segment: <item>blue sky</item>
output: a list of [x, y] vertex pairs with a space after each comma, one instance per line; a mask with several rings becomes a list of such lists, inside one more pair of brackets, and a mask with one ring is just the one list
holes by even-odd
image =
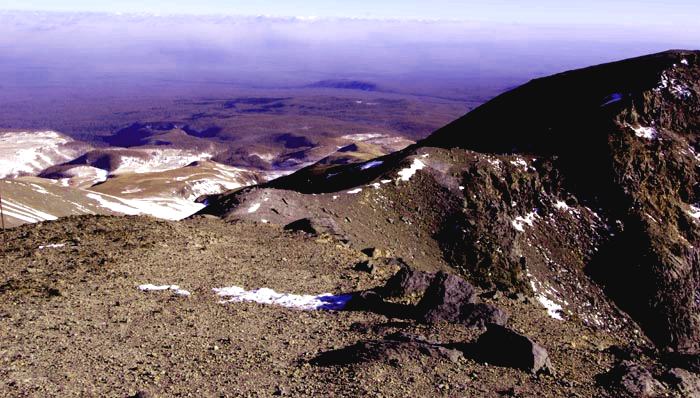
[[611, 25], [645, 27], [661, 26], [680, 30], [695, 25], [700, 12], [700, 0], [599, 0], [577, 1], [547, 0], [350, 0], [345, 1], [321, 0], [77, 0], [3, 0], [0, 8], [21, 10], [84, 11], [128, 12], [151, 12], [169, 14], [222, 14], [292, 16], [403, 18], [452, 19], [506, 23], [572, 25]]

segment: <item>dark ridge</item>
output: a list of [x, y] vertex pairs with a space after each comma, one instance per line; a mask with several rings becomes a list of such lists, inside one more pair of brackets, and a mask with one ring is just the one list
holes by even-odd
[[110, 146], [127, 147], [131, 147], [143, 145], [148, 139], [158, 134], [159, 133], [169, 131], [177, 128], [176, 124], [168, 122], [156, 122], [152, 123], [135, 123], [118, 131], [111, 136], [104, 139]]
[[275, 142], [284, 144], [285, 148], [291, 149], [306, 148], [313, 147], [317, 145], [306, 137], [293, 134], [289, 133], [284, 133], [274, 137]]
[[350, 90], [371, 91], [378, 91], [378, 86], [374, 83], [352, 80], [323, 80], [312, 84], [306, 87], [317, 88], [325, 88], [346, 89]]

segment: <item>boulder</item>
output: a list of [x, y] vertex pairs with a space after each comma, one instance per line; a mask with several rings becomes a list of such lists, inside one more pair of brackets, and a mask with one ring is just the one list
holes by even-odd
[[402, 268], [387, 281], [385, 285], [377, 290], [383, 297], [396, 297], [407, 296], [415, 293], [420, 294], [424, 292], [430, 285], [435, 275], [434, 273], [429, 273], [417, 271], [412, 269], [399, 259], [395, 260]]
[[666, 374], [666, 378], [669, 384], [673, 386], [683, 397], [692, 398], [700, 398], [700, 377], [696, 374], [680, 368], [673, 368]]
[[475, 303], [476, 297], [476, 292], [474, 287], [462, 278], [442, 272], [438, 272], [433, 279], [416, 309], [416, 317], [419, 321], [427, 323], [448, 322], [457, 323], [461, 321], [463, 308], [467, 305]]
[[600, 384], [604, 385], [610, 391], [618, 396], [639, 397], [637, 398], [652, 397], [656, 397], [665, 395], [666, 390], [662, 383], [657, 380], [648, 369], [637, 363], [630, 361], [622, 361], [605, 374], [599, 378]]
[[473, 347], [474, 353], [479, 360], [495, 365], [516, 368], [528, 371], [534, 374], [541, 373], [545, 373], [554, 374], [554, 369], [547, 352], [545, 348], [536, 343], [526, 336], [516, 332], [508, 328], [494, 324], [489, 324], [486, 331], [477, 340]]
[[508, 314], [504, 311], [493, 305], [484, 303], [469, 303], [463, 306], [458, 322], [470, 327], [485, 327], [489, 324], [494, 324], [502, 326], [505, 326], [509, 318]]

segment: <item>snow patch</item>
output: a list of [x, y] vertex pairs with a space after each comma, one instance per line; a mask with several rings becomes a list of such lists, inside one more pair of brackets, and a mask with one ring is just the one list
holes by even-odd
[[14, 132], [0, 133], [0, 178], [13, 177], [24, 175], [33, 175], [48, 167], [70, 160], [77, 156], [80, 151], [79, 146], [70, 138], [54, 131], [41, 131], [37, 132]]
[[524, 217], [519, 216], [515, 218], [512, 222], [513, 227], [517, 230], [521, 232], [525, 232], [524, 226], [527, 225], [532, 227], [536, 217], [537, 217], [537, 213], [534, 211], [529, 213]]
[[653, 127], [648, 127], [640, 126], [636, 127], [632, 126], [628, 126], [636, 133], [634, 134], [638, 137], [643, 138], [651, 140], [656, 139], [658, 135], [658, 131]]
[[162, 285], [144, 284], [137, 287], [142, 291], [163, 291], [170, 290], [175, 294], [181, 296], [190, 296], [191, 294], [189, 291], [181, 289], [178, 285]]
[[528, 169], [528, 164], [525, 160], [521, 158], [517, 158], [516, 160], [512, 161], [510, 161], [511, 164], [517, 167], [520, 167], [526, 170]]
[[315, 295], [298, 295], [294, 294], [280, 293], [268, 288], [262, 288], [248, 291], [238, 286], [230, 286], [232, 287], [217, 288], [213, 289], [214, 293], [223, 298], [220, 302], [221, 304], [233, 302], [254, 302], [263, 304], [274, 305], [302, 310], [343, 310], [352, 297], [350, 294], [340, 295], [325, 294]]
[[362, 188], [357, 188], [349, 191], [347, 191], [347, 194], [357, 194], [361, 192], [362, 190]]
[[660, 92], [661, 90], [665, 90], [669, 92], [675, 97], [681, 99], [686, 99], [691, 97], [692, 93], [690, 89], [684, 84], [673, 78], [669, 78], [665, 71], [664, 73], [663, 71], [659, 85], [653, 91]]
[[353, 141], [364, 141], [373, 140], [373, 139], [386, 137], [387, 136], [383, 134], [373, 133], [359, 133], [361, 134], [357, 134], [345, 135], [340, 138], [343, 139]]
[[497, 159], [495, 159], [487, 158], [487, 162], [493, 166], [494, 168], [499, 169], [501, 164], [501, 161]]
[[149, 215], [158, 218], [169, 220], [179, 220], [189, 216], [204, 208], [204, 204], [192, 202], [185, 199], [179, 198], [156, 197], [135, 199], [126, 199], [108, 195], [95, 193], [88, 193], [87, 197], [96, 201], [102, 207], [121, 214], [132, 215]]
[[419, 170], [424, 169], [425, 165], [422, 161], [418, 159], [414, 159], [410, 167], [402, 169], [398, 174], [401, 181], [409, 181], [414, 174]]
[[622, 100], [623, 96], [622, 94], [618, 93], [614, 93], [604, 99], [602, 105], [601, 103], [601, 107], [604, 107], [620, 101]]
[[143, 157], [131, 156], [121, 156], [118, 168], [111, 173], [113, 174], [136, 173], [138, 174], [177, 169], [188, 165], [194, 162], [211, 159], [213, 155], [205, 152], [201, 153], [192, 152], [175, 149], [149, 149], [147, 150], [141, 150]]
[[548, 314], [551, 318], [559, 320], [563, 320], [563, 317], [561, 315], [561, 311], [564, 309], [560, 305], [549, 299], [545, 296], [541, 294], [537, 295], [537, 299], [546, 309]]
[[250, 214], [254, 213], [260, 208], [261, 204], [259, 203], [255, 203], [249, 207], [248, 212]]
[[55, 220], [58, 218], [51, 214], [37, 210], [20, 203], [7, 199], [3, 199], [3, 208], [5, 216], [14, 218], [29, 223], [34, 223], [44, 221]]
[[558, 200], [554, 205], [557, 209], [565, 211], [569, 210], [569, 206], [564, 201]]
[[43, 250], [49, 248], [60, 248], [65, 246], [65, 243], [61, 243], [57, 244], [53, 244], [41, 245], [38, 247], [39, 250]]
[[143, 191], [143, 189], [139, 188], [131, 188], [126, 190], [125, 190], [120, 193], [125, 194], [131, 194], [138, 193]]
[[366, 170], [372, 168], [377, 167], [383, 164], [383, 161], [375, 160], [374, 160], [364, 164], [359, 168], [362, 170]]
[[548, 315], [552, 318], [558, 320], [564, 320], [561, 314], [563, 310], [562, 306], [551, 299], [547, 297], [546, 292], [553, 296], [553, 291], [556, 291], [552, 288], [545, 288], [544, 290], [542, 284], [538, 281], [527, 271], [527, 275], [530, 279], [530, 284], [533, 291], [537, 299], [547, 311]]
[[689, 66], [689, 63], [687, 59], [683, 59], [679, 62], [682, 64], [687, 66], [688, 64]]
[[696, 219], [700, 219], [700, 207], [699, 207], [695, 205], [689, 205], [690, 209], [690, 211], [688, 211], [688, 214], [692, 217]]

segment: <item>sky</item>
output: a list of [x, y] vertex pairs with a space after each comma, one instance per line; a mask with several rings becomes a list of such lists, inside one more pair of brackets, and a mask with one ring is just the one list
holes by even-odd
[[542, 0], [356, 0], [348, 1], [300, 0], [3, 0], [0, 8], [13, 10], [76, 11], [118, 12], [141, 12], [171, 14], [222, 14], [245, 15], [299, 16], [369, 18], [450, 19], [490, 22], [547, 25], [608, 25], [628, 27], [662, 27], [679, 30], [695, 25], [700, 11], [700, 0], [592, 0], [582, 1]]

